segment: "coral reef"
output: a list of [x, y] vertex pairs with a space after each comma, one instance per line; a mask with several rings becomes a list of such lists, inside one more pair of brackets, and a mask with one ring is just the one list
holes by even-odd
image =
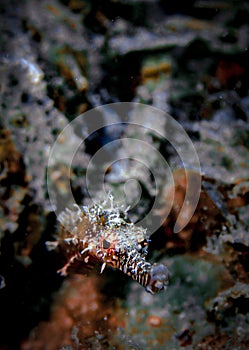
[[[0, 223], [0, 348], [4, 350], [15, 349], [85, 349], [139, 350], [160, 349], [248, 349], [249, 339], [249, 273], [249, 220], [248, 216], [249, 194], [249, 142], [249, 80], [248, 57], [249, 7], [247, 1], [219, 0], [214, 1], [194, 0], [184, 4], [180, 1], [109, 0], [101, 1], [76, 0], [28, 1], [4, 0], [0, 3]], [[63, 138], [56, 139], [66, 125], [78, 115], [98, 106], [114, 102], [144, 103], [154, 108], [154, 113], [147, 113], [144, 107], [133, 113], [126, 106], [125, 123], [111, 107], [95, 115], [100, 125], [117, 123], [88, 134], [92, 124], [71, 124]], [[159, 109], [172, 115], [188, 134], [200, 159], [201, 174], [193, 167], [191, 156], [188, 164], [183, 163], [177, 151], [187, 152], [181, 133], [173, 132], [169, 123]], [[200, 175], [202, 183], [199, 201], [187, 226], [174, 234], [174, 226], [183, 207], [185, 211], [180, 221], [193, 210], [191, 201], [183, 205], [189, 182], [194, 188]], [[99, 180], [104, 172], [105, 189], [118, 199], [118, 206], [92, 205], [91, 200], [99, 203], [102, 198], [102, 184]], [[158, 224], [156, 232], [149, 232], [150, 220], [145, 226], [133, 224], [143, 219], [153, 206], [155, 198], [160, 199], [150, 218]], [[87, 134], [86, 140], [78, 149], [68, 175], [69, 155]], [[50, 151], [57, 139], [58, 152], [47, 170]], [[66, 210], [64, 203], [70, 201], [72, 193], [79, 207]], [[50, 203], [47, 185], [56, 194], [57, 202]], [[86, 173], [95, 180], [89, 196]], [[120, 202], [131, 205], [130, 211], [117, 209]], [[99, 161], [93, 155], [104, 147], [105, 154]], [[169, 283], [166, 292], [151, 294], [166, 286], [169, 269]], [[123, 187], [131, 177], [134, 181], [127, 184], [125, 200]], [[62, 211], [59, 224], [54, 211]], [[159, 166], [163, 157], [169, 168]], [[65, 277], [56, 272], [60, 270], [70, 275]], [[174, 138], [177, 149], [168, 141]], [[71, 183], [70, 192], [67, 186], [68, 176]], [[135, 152], [139, 161], [132, 161]]]
[[41, 323], [38, 327], [33, 330], [29, 340], [22, 343], [21, 350], [38, 349], [44, 349], [45, 343], [47, 349], [97, 349], [115, 347], [115, 341], [112, 337], [117, 328], [123, 325], [122, 316], [122, 312], [118, 307], [113, 299], [108, 298], [101, 293], [101, 286], [104, 283], [102, 277], [85, 277], [75, 275], [64, 283], [60, 290], [54, 297], [55, 301], [52, 308], [49, 321]]

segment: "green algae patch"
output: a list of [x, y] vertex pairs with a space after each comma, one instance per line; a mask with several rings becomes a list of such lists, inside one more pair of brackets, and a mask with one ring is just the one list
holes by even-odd
[[127, 317], [125, 329], [121, 331], [119, 336], [126, 339], [124, 349], [130, 349], [128, 339], [135, 349], [175, 349], [182, 349], [182, 347], [192, 349], [196, 346], [201, 339], [209, 334], [214, 332], [214, 324], [208, 322], [205, 307], [205, 303], [216, 295], [221, 288], [224, 282], [223, 276], [226, 276], [223, 266], [219, 263], [202, 259], [197, 256], [184, 255], [182, 256], [176, 256], [167, 260], [171, 275], [170, 280], [170, 284], [166, 292], [160, 293], [156, 296], [150, 296], [133, 284], [127, 299]]

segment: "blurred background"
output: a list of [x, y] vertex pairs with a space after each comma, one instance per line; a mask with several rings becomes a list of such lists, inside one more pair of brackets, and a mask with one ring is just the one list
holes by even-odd
[[[118, 349], [164, 350], [171, 349], [249, 349], [249, 344], [249, 123], [249, 5], [247, 1], [221, 0], [158, 1], [154, 0], [95, 0], [9, 1], [1, 0], [0, 7], [0, 241], [0, 349], [42, 349]], [[136, 136], [156, 148], [169, 164], [173, 174], [174, 186], [161, 173], [160, 194], [160, 210], [155, 214], [162, 224], [151, 237], [148, 257], [150, 261], [166, 263], [170, 271], [170, 282], [168, 290], [155, 296], [146, 293], [142, 287], [120, 272], [106, 269], [103, 274], [73, 275], [66, 279], [56, 273], [61, 266], [61, 258], [56, 251], [48, 251], [44, 242], [55, 240], [58, 230], [57, 219], [49, 200], [46, 183], [46, 175], [49, 153], [57, 137], [66, 125], [79, 115], [101, 105], [115, 102], [139, 102], [158, 108], [174, 117], [185, 129], [193, 143], [201, 162], [202, 188], [199, 202], [194, 215], [187, 226], [175, 235], [173, 229], [186, 192], [187, 180], [195, 181], [196, 172], [185, 170], [172, 146], [156, 134], [138, 130]], [[85, 179], [87, 164], [95, 152], [112, 140], [130, 135], [131, 130], [122, 125], [115, 128], [103, 128], [88, 137], [78, 154], [71, 170], [72, 191], [77, 204], [89, 203]], [[106, 181], [113, 194], [118, 193], [124, 181], [132, 175], [140, 182], [142, 190], [140, 200], [130, 215], [136, 221], [143, 217], [151, 206], [155, 197], [153, 177], [134, 165], [121, 164], [121, 168], [110, 168]], [[62, 140], [61, 157], [51, 174], [52, 187], [62, 201], [68, 195], [66, 185], [67, 169], [62, 159], [68, 144]], [[167, 140], [166, 119], [155, 120], [149, 115], [140, 118], [140, 123], [160, 130]], [[70, 142], [75, 143], [86, 134], [88, 125], [71, 130]], [[98, 116], [108, 123], [114, 116], [106, 114]], [[172, 207], [168, 208], [173, 189], [175, 195]], [[151, 169], [156, 168], [157, 160], [151, 157]], [[118, 151], [110, 146], [109, 153]], [[165, 221], [164, 212], [170, 213]]]

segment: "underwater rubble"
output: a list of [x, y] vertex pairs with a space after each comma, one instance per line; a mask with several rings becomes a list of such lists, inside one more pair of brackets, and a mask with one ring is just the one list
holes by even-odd
[[[249, 91], [249, 7], [246, 1], [203, 0], [189, 1], [185, 7], [180, 1], [109, 0], [103, 1], [74, 0], [28, 1], [3, 0], [0, 5], [1, 34], [0, 39], [0, 256], [0, 349], [96, 350], [100, 349], [137, 350], [198, 349], [248, 349], [249, 345]], [[55, 242], [59, 228], [54, 208], [49, 199], [46, 175], [51, 148], [64, 127], [78, 115], [99, 106], [114, 102], [142, 103], [170, 114], [181, 124], [191, 139], [199, 157], [201, 174], [190, 168], [186, 170], [175, 150], [166, 140], [171, 130], [162, 113], [149, 114], [145, 107], [127, 117], [128, 124], [101, 129], [89, 137], [76, 154], [70, 176], [73, 194], [79, 205], [88, 205], [90, 200], [86, 182], [86, 174], [91, 157], [103, 146], [116, 139], [118, 143], [109, 144], [107, 155], [100, 163], [94, 163], [90, 173], [98, 179], [109, 162], [110, 155], [123, 160], [108, 167], [105, 178], [107, 190], [116, 198], [122, 199], [124, 184], [131, 178], [141, 183], [141, 192], [132, 182], [126, 193], [133, 208], [127, 214], [131, 221], [140, 221], [151, 208], [157, 195], [161, 198], [153, 216], [159, 227], [151, 236], [149, 231], [148, 261], [166, 265], [169, 270], [169, 284], [166, 291], [152, 295], [121, 271], [106, 267], [102, 273], [96, 267], [85, 275], [72, 273], [66, 278], [57, 273], [64, 260], [56, 250], [48, 250], [46, 242]], [[59, 155], [49, 167], [50, 185], [57, 198], [56, 209], [65, 210], [60, 205], [72, 197], [67, 188], [69, 154], [85, 135], [90, 126], [78, 127], [76, 123], [59, 142]], [[200, 176], [202, 184], [199, 201], [189, 224], [175, 234], [174, 227], [187, 191], [187, 180], [194, 184]], [[102, 117], [107, 124], [120, 121], [119, 116], [107, 108]], [[102, 187], [97, 181], [91, 193], [97, 201], [101, 198]], [[168, 162], [172, 175], [161, 168], [158, 153]], [[154, 148], [155, 154], [131, 141], [136, 138]], [[146, 167], [131, 161], [135, 149]], [[160, 176], [159, 190], [155, 190], [155, 180], [148, 168]], [[192, 210], [191, 203], [185, 206], [186, 214]], [[140, 202], [133, 206], [139, 194]]]

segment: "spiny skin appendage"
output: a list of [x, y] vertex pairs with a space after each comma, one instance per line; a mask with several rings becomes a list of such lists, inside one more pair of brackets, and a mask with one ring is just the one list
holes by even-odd
[[[111, 203], [111, 207], [107, 207], [105, 203], [101, 204], [96, 204], [91, 207], [83, 207], [75, 206], [75, 210], [71, 210], [67, 209], [59, 215], [60, 228], [56, 244], [67, 258], [66, 264], [59, 272], [64, 275], [68, 274], [68, 270], [76, 262], [88, 265], [89, 259], [101, 264], [101, 274], [106, 265], [120, 270], [130, 276], [145, 288], [149, 292], [153, 294], [166, 288], [169, 274], [168, 269], [162, 264], [151, 264], [145, 260], [149, 238], [145, 229], [137, 226], [128, 219], [126, 211], [121, 211]], [[50, 246], [50, 241], [47, 245]]]

